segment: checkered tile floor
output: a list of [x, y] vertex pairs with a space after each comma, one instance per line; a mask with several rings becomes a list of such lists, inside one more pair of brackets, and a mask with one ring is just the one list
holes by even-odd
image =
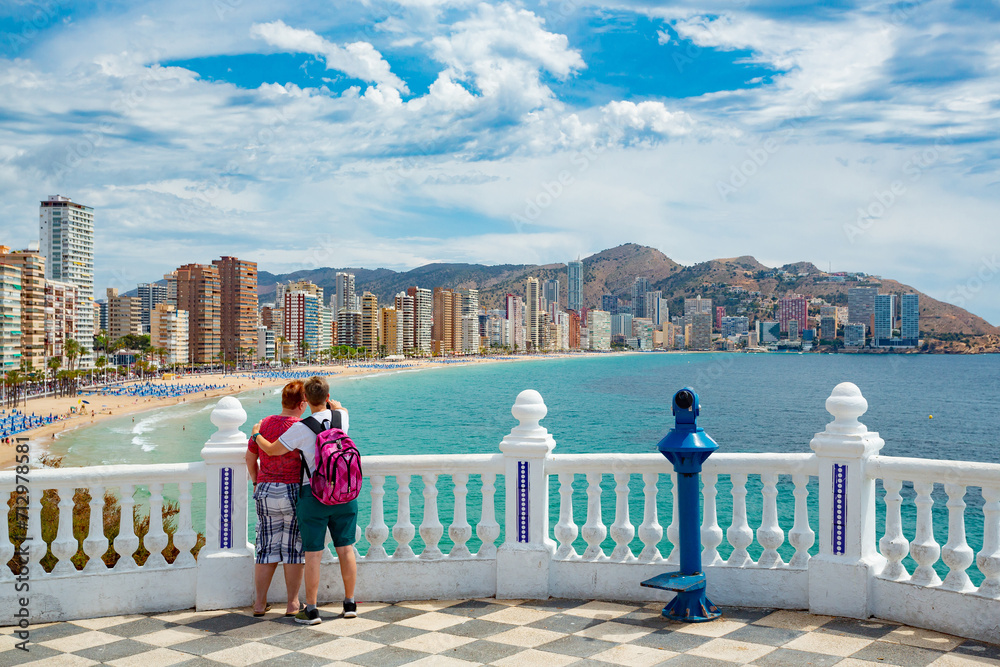
[[387, 604], [360, 603], [358, 619], [339, 619], [340, 604], [320, 608], [324, 623], [305, 627], [281, 616], [282, 604], [264, 618], [254, 618], [249, 609], [213, 612], [189, 611], [92, 619], [31, 627], [30, 653], [15, 649], [10, 627], [0, 633], [0, 665], [35, 664], [49, 667], [102, 664], [142, 667], [220, 665], [355, 665], [387, 667], [401, 664], [447, 666], [490, 664], [504, 666], [625, 665], [631, 667], [665, 664], [678, 667], [747, 664], [764, 666], [801, 665], [877, 665], [934, 666], [1000, 665], [1000, 645], [992, 645], [876, 620], [859, 621], [768, 609], [724, 609], [723, 619], [703, 624], [671, 623], [660, 616], [660, 606], [559, 599], [544, 601], [504, 601], [484, 600]]

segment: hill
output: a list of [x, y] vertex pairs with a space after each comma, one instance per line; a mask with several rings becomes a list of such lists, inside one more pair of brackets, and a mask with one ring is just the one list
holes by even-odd
[[[914, 292], [920, 294], [922, 331], [935, 336], [1000, 336], [1000, 329], [964, 309], [932, 298], [907, 285], [891, 280], [863, 276], [845, 280], [823, 272], [810, 262], [800, 262], [773, 268], [766, 266], [749, 256], [711, 260], [690, 266], [682, 266], [655, 248], [626, 243], [583, 259], [583, 301], [589, 307], [600, 306], [602, 294], [611, 294], [629, 300], [634, 277], [649, 277], [652, 290], [661, 290], [670, 303], [671, 313], [683, 312], [683, 299], [700, 295], [726, 307], [729, 314], [769, 314], [778, 298], [790, 292], [822, 298], [833, 304], [847, 306], [847, 289], [860, 285], [879, 286], [885, 292]], [[264, 301], [273, 293], [277, 282], [306, 279], [324, 288], [327, 298], [334, 293], [336, 272], [345, 271], [355, 274], [356, 291], [371, 291], [384, 303], [391, 300], [395, 294], [415, 285], [432, 289], [438, 286], [480, 289], [480, 304], [487, 308], [500, 308], [507, 293], [523, 295], [527, 277], [560, 280], [562, 306], [566, 305], [567, 272], [565, 264], [533, 265], [485, 265], [450, 263], [433, 263], [403, 273], [387, 269], [342, 268], [322, 268], [277, 275], [260, 270], [258, 291]], [[969, 343], [967, 347], [976, 350], [977, 344]]]

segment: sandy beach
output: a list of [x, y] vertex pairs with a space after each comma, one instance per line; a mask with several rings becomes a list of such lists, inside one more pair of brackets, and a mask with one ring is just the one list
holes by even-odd
[[[109, 418], [138, 413], [187, 402], [233, 395], [257, 387], [276, 387], [285, 385], [289, 379], [278, 374], [274, 377], [250, 377], [248, 373], [231, 374], [204, 374], [181, 376], [171, 381], [156, 380], [156, 384], [176, 386], [191, 385], [219, 385], [218, 389], [166, 398], [101, 395], [29, 399], [26, 406], [22, 404], [17, 408], [26, 414], [67, 416], [65, 419], [13, 436], [11, 444], [0, 444], [0, 469], [11, 469], [15, 462], [14, 438], [29, 438], [32, 448], [33, 458], [44, 451], [55, 434], [81, 428], [97, 426]], [[365, 375], [398, 370], [392, 367], [380, 369], [369, 366], [295, 366], [289, 370], [297, 375], [301, 373], [332, 374], [338, 376]], [[601, 356], [601, 353], [575, 353], [571, 354], [528, 355], [505, 358], [477, 357], [473, 361], [453, 364], [457, 366], [487, 363], [508, 363], [566, 357]], [[414, 359], [403, 362], [412, 370], [440, 367], [449, 365], [422, 359]], [[74, 406], [78, 413], [70, 414]]]

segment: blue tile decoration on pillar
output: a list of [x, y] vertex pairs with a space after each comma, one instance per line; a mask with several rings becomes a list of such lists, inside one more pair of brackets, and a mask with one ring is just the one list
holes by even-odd
[[832, 473], [833, 505], [832, 538], [832, 552], [837, 555], [843, 555], [846, 549], [845, 538], [847, 511], [847, 464], [834, 464]]
[[517, 464], [517, 541], [523, 543], [529, 542], [529, 462], [520, 460]]
[[220, 549], [231, 549], [233, 545], [233, 528], [232, 524], [233, 508], [233, 468], [225, 467], [220, 470], [220, 522], [219, 529]]

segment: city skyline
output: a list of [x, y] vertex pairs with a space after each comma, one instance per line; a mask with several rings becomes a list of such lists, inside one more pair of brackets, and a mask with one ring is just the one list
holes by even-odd
[[[1000, 268], [990, 249], [1000, 245], [995, 224], [997, 166], [995, 10], [944, 3], [846, 6], [728, 3], [652, 7], [638, 3], [545, 3], [377, 2], [346, 8], [223, 0], [216, 3], [16, 4], [0, 11], [1, 135], [0, 217], [7, 245], [23, 249], [34, 237], [31, 217], [38, 200], [56, 192], [102, 211], [96, 233], [96, 286], [129, 289], [187, 261], [236, 255], [277, 274], [315, 266], [413, 268], [433, 261], [543, 264], [586, 255], [629, 241], [654, 246], [684, 264], [749, 253], [771, 267], [799, 261], [896, 277], [936, 298], [959, 304], [993, 322], [1000, 322]], [[183, 257], [190, 248], [202, 248], [205, 257]]]

